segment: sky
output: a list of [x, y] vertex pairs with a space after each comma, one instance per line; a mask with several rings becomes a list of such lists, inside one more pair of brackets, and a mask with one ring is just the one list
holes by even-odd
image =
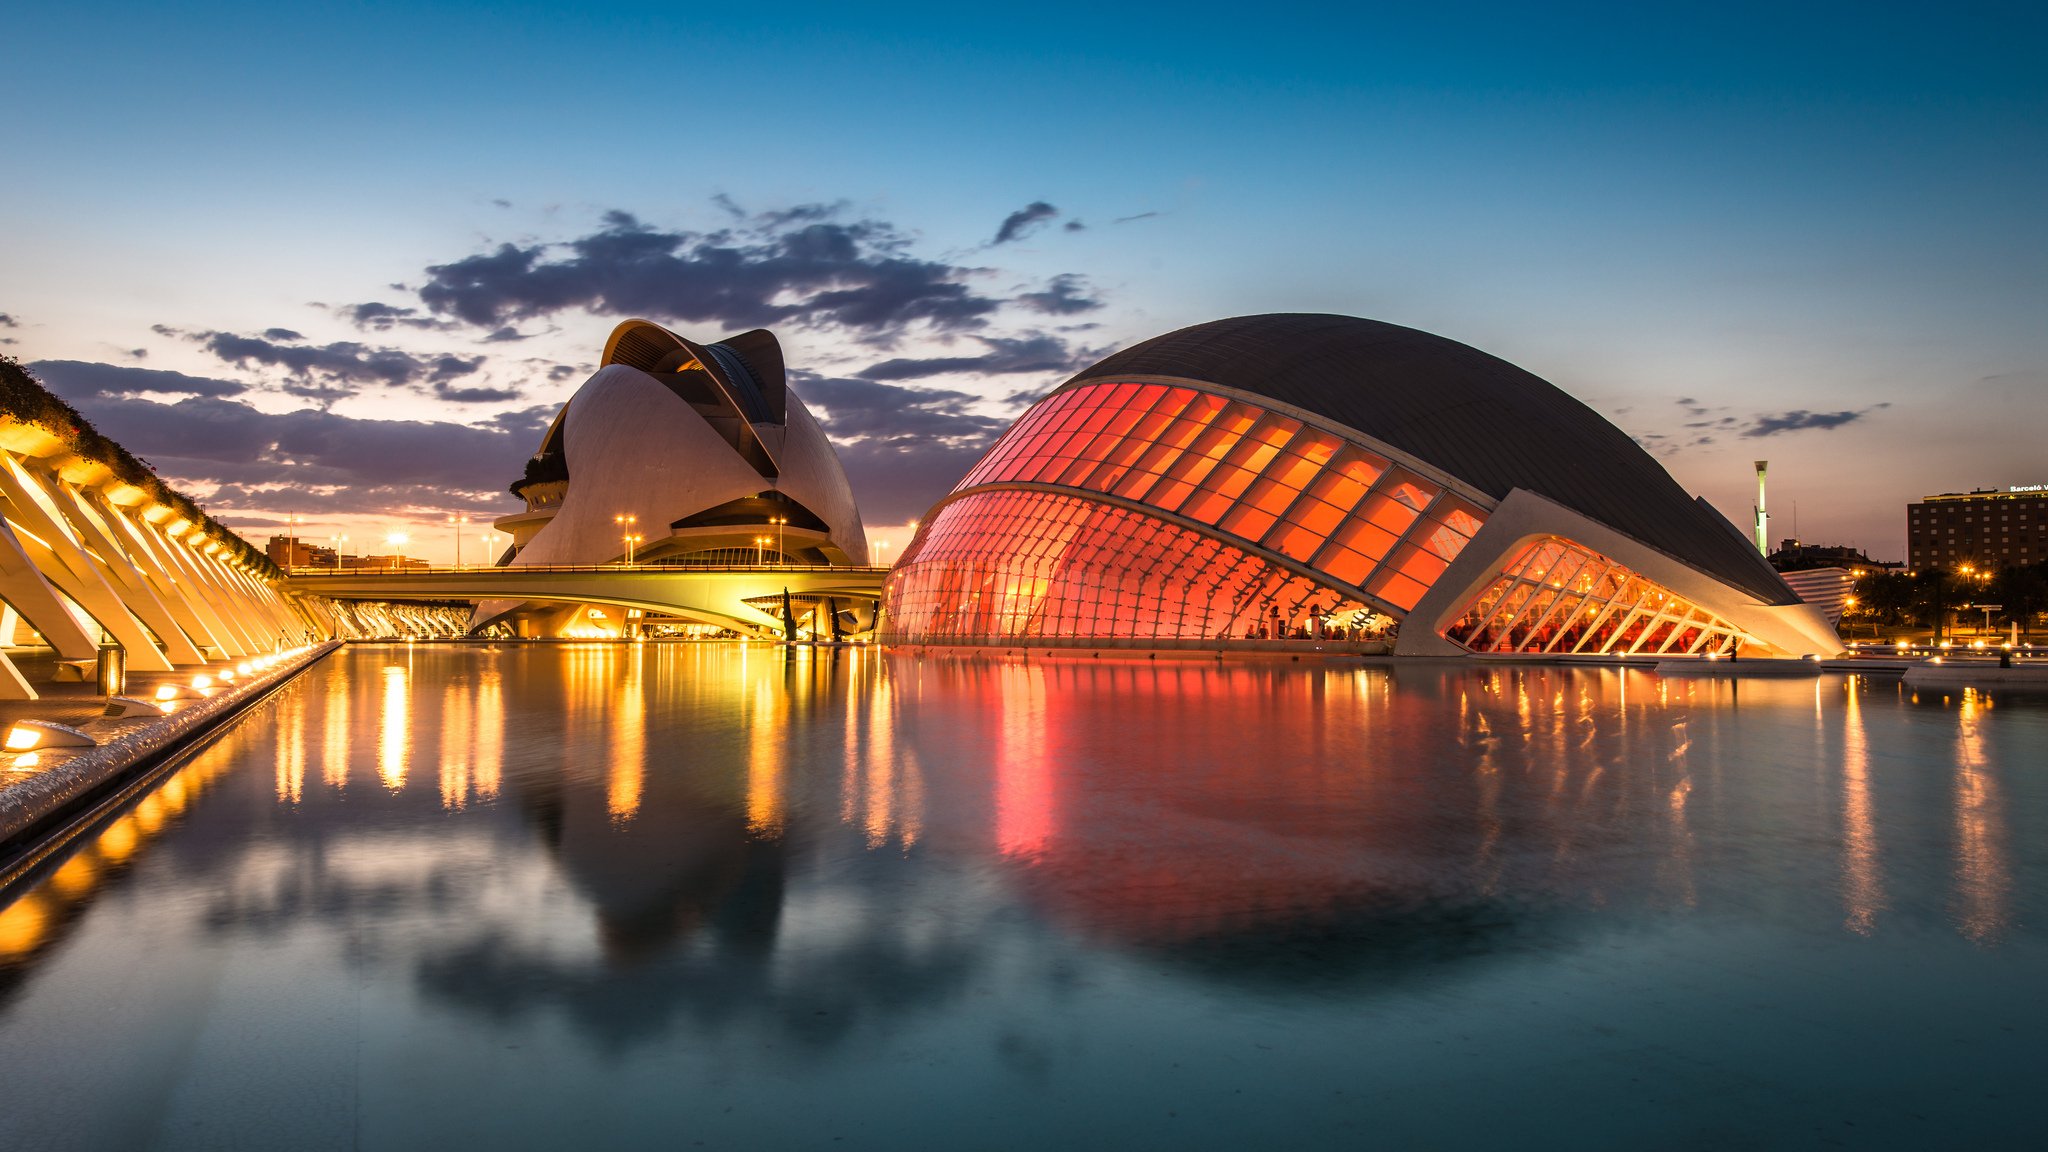
[[276, 531], [374, 553], [403, 530], [408, 555], [453, 560], [459, 512], [468, 562], [549, 418], [593, 369], [611, 327], [637, 315], [703, 341], [765, 325], [782, 339], [794, 386], [836, 441], [873, 539], [893, 546], [1029, 402], [1108, 352], [1192, 323], [1259, 312], [1332, 311], [1417, 327], [1475, 346], [1547, 378], [1633, 434], [1686, 486], [1747, 527], [1757, 459], [1769, 459], [1774, 534], [1903, 557], [1905, 503], [1932, 493], [2048, 482], [2048, 223], [2040, 209], [2048, 175], [2048, 16], [2027, 5], [1060, 5], [329, 4], [322, 7], [84, 3], [13, 11], [0, 144], [0, 352], [18, 358], [98, 425], [259, 545]]

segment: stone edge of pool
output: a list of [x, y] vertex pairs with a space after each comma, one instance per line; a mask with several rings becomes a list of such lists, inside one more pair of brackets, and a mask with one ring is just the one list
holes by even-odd
[[44, 772], [0, 789], [0, 864], [31, 846], [41, 834], [107, 789], [117, 786], [139, 767], [171, 753], [217, 729], [341, 645], [343, 641], [327, 641], [299, 657], [153, 723], [123, 733]]

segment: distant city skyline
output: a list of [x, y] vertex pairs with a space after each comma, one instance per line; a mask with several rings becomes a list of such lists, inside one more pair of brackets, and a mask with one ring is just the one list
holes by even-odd
[[2048, 483], [2039, 436], [2048, 419], [2048, 234], [2036, 205], [2048, 157], [2048, 83], [2032, 59], [2045, 19], [2033, 9], [1981, 4], [1915, 16], [1837, 5], [1662, 12], [1593, 4], [1540, 13], [1505, 5], [1440, 12], [1176, 7], [1172, 14], [1040, 6], [1025, 15], [903, 5], [880, 15], [794, 4], [760, 27], [713, 8], [410, 5], [307, 14], [249, 5], [99, 5], [26, 10], [11, 29], [18, 112], [0, 124], [13, 178], [0, 185], [0, 348], [259, 547], [274, 532], [380, 551], [393, 530], [430, 560], [453, 559], [452, 513], [467, 513], [466, 559], [553, 412], [596, 366], [592, 350], [618, 320], [640, 315], [702, 340], [769, 326], [786, 346], [792, 381], [838, 444], [872, 537], [900, 552], [908, 527], [1031, 400], [1108, 352], [1184, 325], [1253, 312], [1330, 311], [1408, 325], [1464, 342], [1550, 379], [1648, 446], [1683, 485], [1747, 529], [1757, 458], [1770, 459], [1771, 534], [1906, 558], [1906, 505], [1937, 493]]

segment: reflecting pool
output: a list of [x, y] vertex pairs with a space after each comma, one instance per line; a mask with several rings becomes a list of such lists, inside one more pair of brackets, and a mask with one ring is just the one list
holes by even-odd
[[0, 1148], [844, 1148], [2032, 1146], [2047, 1012], [2042, 883], [2048, 864], [2048, 699], [1910, 694], [1894, 679], [1684, 680], [1613, 668], [960, 659], [716, 645], [353, 646], [314, 667], [0, 910]]

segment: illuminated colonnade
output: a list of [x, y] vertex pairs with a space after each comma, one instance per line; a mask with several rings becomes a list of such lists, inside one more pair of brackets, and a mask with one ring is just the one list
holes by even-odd
[[[159, 673], [220, 659], [239, 659], [334, 633], [334, 621], [326, 604], [282, 593], [251, 551], [216, 525], [197, 522], [145, 489], [120, 479], [106, 464], [85, 458], [39, 426], [0, 416], [0, 611], [0, 649], [27, 643], [45, 643], [63, 660], [93, 659], [103, 635], [124, 648], [129, 669]], [[0, 699], [35, 699], [37, 692], [0, 650]]]

